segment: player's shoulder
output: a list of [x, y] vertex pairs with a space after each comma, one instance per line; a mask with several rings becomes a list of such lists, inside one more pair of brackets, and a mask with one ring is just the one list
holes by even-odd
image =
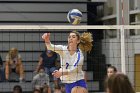
[[68, 51], [68, 46], [63, 45], [62, 49], [63, 47], [63, 50]]
[[82, 57], [84, 55], [83, 51], [80, 49], [78, 49], [78, 51]]
[[65, 45], [62, 46], [63, 49], [67, 49], [69, 47]]

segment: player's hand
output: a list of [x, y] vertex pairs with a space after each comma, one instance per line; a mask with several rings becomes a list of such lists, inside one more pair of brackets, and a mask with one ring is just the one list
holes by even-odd
[[42, 39], [44, 39], [46, 43], [49, 43], [50, 41], [50, 33], [45, 33], [42, 35]]
[[57, 70], [55, 70], [52, 74], [54, 77], [59, 78], [62, 76], [62, 72], [61, 72]]

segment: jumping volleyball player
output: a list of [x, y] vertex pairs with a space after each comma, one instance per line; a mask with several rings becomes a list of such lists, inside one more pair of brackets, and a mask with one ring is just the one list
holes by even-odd
[[50, 39], [50, 33], [45, 33], [42, 37], [45, 41], [45, 43], [48, 49], [56, 52], [60, 55], [61, 61], [61, 68], [58, 70], [54, 71], [54, 73], [52, 73], [56, 78], [60, 78], [63, 83], [65, 83], [65, 85], [66, 93], [71, 93], [72, 88], [78, 86], [80, 86], [84, 88], [88, 88], [87, 87], [86, 83], [84, 79], [84, 74], [82, 70], [82, 66], [84, 61], [84, 57], [83, 52], [87, 52], [91, 50], [92, 48], [92, 37], [91, 33], [86, 33], [84, 32], [80, 37], [80, 34], [76, 31], [71, 31], [68, 37], [68, 44], [67, 46], [59, 45], [55, 45], [51, 44]]

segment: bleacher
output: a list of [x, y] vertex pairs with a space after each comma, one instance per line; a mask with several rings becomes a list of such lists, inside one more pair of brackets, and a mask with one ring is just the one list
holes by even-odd
[[[16, 85], [20, 85], [23, 89], [24, 93], [30, 93], [33, 89], [31, 82], [33, 77], [35, 74], [33, 71], [34, 71], [36, 66], [37, 66], [37, 62], [30, 62], [26, 63], [28, 62], [23, 62], [23, 63], [25, 70], [25, 81], [21, 83], [20, 83], [18, 79], [19, 77], [17, 74], [13, 73], [10, 75], [10, 80], [7, 82], [0, 82], [0, 91], [3, 93], [11, 92], [15, 84]], [[95, 91], [98, 91], [99, 89], [99, 82], [97, 81], [93, 81], [93, 71], [88, 71], [86, 72], [87, 76], [87, 82], [89, 93], [91, 93]], [[54, 82], [50, 81], [51, 85], [50, 83], [52, 89], [54, 88], [53, 83]], [[84, 64], [84, 70], [86, 70], [86, 66]]]
[[[29, 62], [29, 64], [26, 64], [24, 65], [25, 69], [25, 81], [21, 83], [19, 82], [18, 78], [19, 78], [17, 74], [14, 73], [10, 74], [10, 80], [7, 82], [0, 82], [0, 89], [1, 93], [5, 93], [9, 92], [10, 93], [15, 85], [20, 85], [23, 89], [24, 93], [31, 93], [33, 89], [32, 85], [33, 86], [31, 82], [33, 77], [35, 74], [36, 73], [33, 73], [35, 66], [36, 68], [37, 62], [32, 62], [34, 63]], [[87, 76], [87, 83], [89, 92], [92, 93], [94, 89], [95, 91], [98, 90], [99, 90], [99, 82], [93, 81], [93, 73], [92, 71], [88, 71], [87, 74], [88, 78]], [[54, 88], [53, 83], [54, 82], [50, 81], [51, 85], [50, 83], [52, 89]]]

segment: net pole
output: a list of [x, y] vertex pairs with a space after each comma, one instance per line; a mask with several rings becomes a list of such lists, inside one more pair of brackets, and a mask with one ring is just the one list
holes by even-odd
[[125, 62], [126, 64], [125, 55], [125, 33], [124, 26], [125, 22], [124, 17], [124, 0], [121, 0], [121, 5], [122, 5], [121, 9], [122, 9], [121, 13], [122, 25], [120, 29], [121, 37], [121, 69], [124, 74], [126, 74], [126, 69]]
[[124, 74], [126, 74], [126, 69], [125, 62], [126, 64], [125, 59], [125, 33], [123, 25], [120, 30], [121, 36], [121, 69]]

